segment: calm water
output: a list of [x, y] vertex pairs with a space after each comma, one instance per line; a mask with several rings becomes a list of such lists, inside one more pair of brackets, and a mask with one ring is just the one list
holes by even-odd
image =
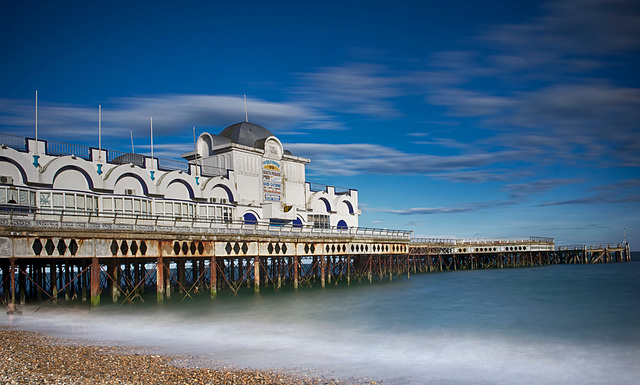
[[199, 356], [202, 361], [217, 364], [217, 358], [239, 366], [314, 369], [328, 376], [369, 378], [391, 384], [637, 384], [640, 377], [640, 262], [604, 265], [568, 265], [533, 268], [435, 273], [411, 276], [410, 280], [327, 288], [274, 293], [252, 294], [154, 306], [103, 307], [98, 311], [48, 309], [34, 314], [26, 309], [21, 317], [0, 316], [1, 324], [12, 324], [25, 329], [43, 330], [56, 335], [88, 338], [100, 343], [158, 346], [159, 351]]

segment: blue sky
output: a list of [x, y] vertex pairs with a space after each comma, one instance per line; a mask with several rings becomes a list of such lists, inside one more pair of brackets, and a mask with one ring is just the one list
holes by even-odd
[[136, 152], [149, 153], [149, 117], [153, 115], [156, 156], [173, 157], [192, 148], [192, 129], [215, 133], [244, 119], [243, 94], [247, 95], [249, 120], [270, 129], [295, 155], [311, 158], [306, 177], [310, 181], [358, 189], [362, 208], [361, 226], [413, 229], [416, 237], [478, 237], [553, 236], [558, 244], [622, 242], [624, 227], [634, 250], [640, 248], [640, 49], [640, 2], [585, 0], [503, 2], [453, 0], [445, 2], [383, 1], [269, 2], [212, 2], [26, 1], [4, 4], [0, 20], [0, 132], [33, 136], [35, 89], [39, 95], [39, 138], [97, 146], [97, 106], [103, 108], [103, 148], [130, 151], [129, 130], [133, 132]]

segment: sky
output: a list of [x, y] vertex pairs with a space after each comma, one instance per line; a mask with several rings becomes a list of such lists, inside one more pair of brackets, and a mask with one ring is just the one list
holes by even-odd
[[98, 147], [98, 105], [102, 106], [102, 147], [130, 152], [132, 135], [136, 153], [150, 154], [149, 117], [153, 117], [155, 156], [173, 158], [193, 149], [193, 131], [215, 133], [245, 119], [244, 94], [249, 121], [271, 130], [293, 154], [311, 159], [307, 167], [307, 181], [359, 190], [360, 226], [414, 230], [414, 237], [476, 238], [542, 236], [555, 238], [558, 245], [622, 242], [625, 232], [633, 250], [640, 248], [640, 3], [635, 0], [470, 1], [325, 1], [321, 2], [199, 1], [25, 1], [4, 3], [0, 18], [0, 133], [34, 137], [35, 94], [38, 90], [38, 138]]

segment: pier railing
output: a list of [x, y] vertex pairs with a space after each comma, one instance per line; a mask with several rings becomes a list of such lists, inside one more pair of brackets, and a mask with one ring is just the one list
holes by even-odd
[[412, 231], [361, 227], [316, 227], [312, 225], [292, 224], [274, 224], [267, 221], [250, 221], [223, 219], [174, 217], [162, 215], [111, 213], [98, 213], [94, 211], [72, 210], [58, 210], [30, 208], [26, 210], [0, 211], [0, 226], [6, 227], [23, 228], [68, 229], [94, 231], [127, 231], [165, 233], [229, 234], [248, 235], [259, 235], [289, 237], [345, 238], [368, 239], [380, 239], [410, 242]]
[[589, 245], [585, 244], [563, 245], [556, 248], [557, 251], [568, 251], [583, 250], [590, 251], [595, 250], [618, 249], [624, 248], [626, 246], [622, 243], [604, 243], [602, 244], [597, 244]]
[[528, 237], [496, 238], [462, 238], [458, 239], [450, 238], [411, 238], [411, 244], [419, 244], [439, 246], [477, 245], [503, 245], [510, 244], [545, 243], [552, 244], [555, 242], [554, 238], [532, 236]]

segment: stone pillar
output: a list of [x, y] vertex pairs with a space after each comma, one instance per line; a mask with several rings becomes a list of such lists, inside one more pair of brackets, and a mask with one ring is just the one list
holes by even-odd
[[65, 296], [65, 300], [70, 300], [71, 296], [71, 280], [70, 265], [69, 260], [65, 260], [64, 276]]
[[212, 255], [210, 263], [210, 295], [212, 299], [216, 297], [217, 295], [217, 266], [216, 257]]
[[298, 290], [299, 286], [299, 258], [296, 254], [293, 258], [293, 273], [294, 289]]
[[16, 284], [15, 280], [16, 262], [15, 258], [11, 258], [10, 261], [10, 299], [8, 305], [8, 313], [12, 313], [16, 311]]
[[165, 297], [166, 299], [170, 299], [171, 293], [171, 282], [170, 265], [170, 261], [167, 257], [165, 260], [164, 267], [165, 272], [164, 276], [165, 280]]
[[23, 264], [19, 264], [18, 266], [19, 268], [18, 275], [19, 295], [19, 299], [20, 305], [25, 305], [26, 303], [26, 274], [27, 266]]
[[[178, 292], [182, 293], [184, 292], [183, 288], [185, 284], [185, 260], [180, 258], [177, 262], [177, 266], [178, 286]], [[192, 264], [193, 282], [194, 286], [196, 284], [197, 274], [197, 261], [192, 259]]]
[[157, 303], [162, 303], [164, 300], [164, 263], [162, 257], [158, 257], [156, 263], [156, 279]]
[[324, 288], [325, 288], [326, 284], [326, 280], [325, 282], [326, 276], [326, 258], [323, 254], [323, 256], [320, 256], [320, 272], [321, 278], [320, 276], [321, 282], [321, 287]]
[[118, 263], [114, 263], [111, 267], [112, 282], [111, 287], [111, 295], [113, 303], [117, 303], [120, 295], [119, 284], [119, 265]]
[[98, 258], [93, 256], [91, 266], [90, 271], [91, 269], [91, 291], [90, 298], [91, 307], [98, 307], [100, 304], [100, 266], [98, 262]]
[[81, 282], [82, 286], [81, 291], [82, 301], [86, 301], [87, 299], [87, 295], [88, 279], [89, 273], [85, 270], [87, 266], [86, 261], [82, 259], [81, 266], [81, 267], [83, 271], [80, 277]]
[[258, 256], [254, 257], [254, 292], [259, 294], [260, 290], [260, 258], [261, 257]]
[[50, 269], [51, 293], [53, 294], [51, 294], [55, 302], [57, 299], [58, 292], [57, 279], [57, 267], [54, 260], [52, 258], [51, 262]]
[[282, 274], [283, 258], [285, 257], [275, 257], [275, 267], [277, 275], [277, 288], [280, 289], [282, 285]]

